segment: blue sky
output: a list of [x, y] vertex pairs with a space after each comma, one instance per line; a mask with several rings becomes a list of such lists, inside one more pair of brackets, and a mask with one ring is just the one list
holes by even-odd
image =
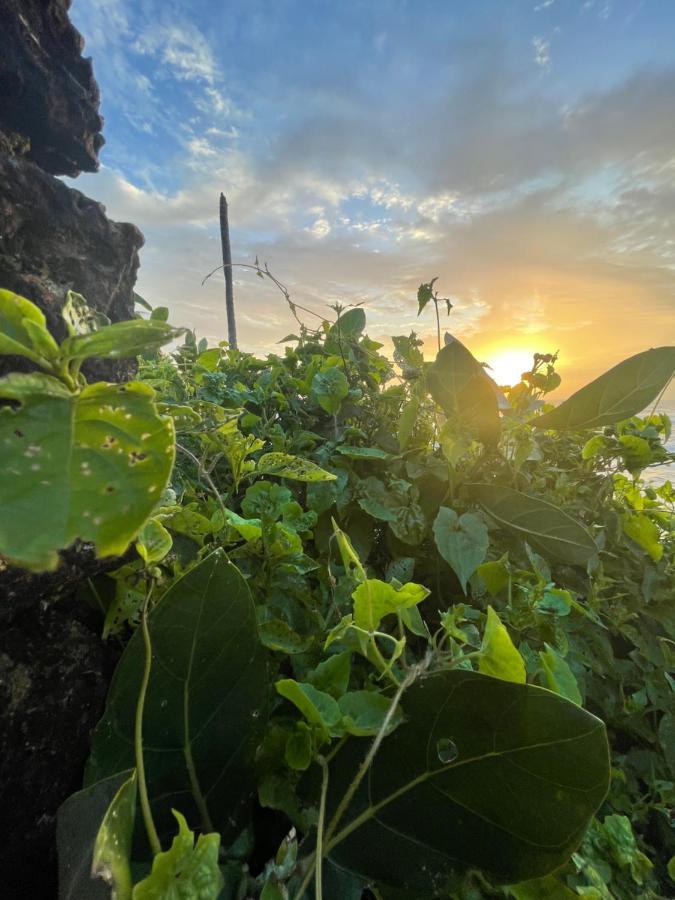
[[[456, 302], [448, 327], [485, 358], [505, 348], [561, 352], [563, 372], [580, 381], [632, 352], [675, 339], [675, 3], [670, 0], [478, 0], [242, 0], [171, 3], [154, 0], [75, 0], [70, 15], [84, 37], [101, 88], [106, 140], [99, 174], [81, 176], [74, 185], [107, 206], [110, 217], [136, 222], [147, 237], [137, 289], [154, 303], [170, 305], [173, 320], [215, 340], [225, 337], [222, 283], [200, 281], [219, 261], [218, 192], [229, 195], [234, 259], [250, 263], [257, 255], [290, 287], [293, 298], [323, 312], [326, 303], [365, 301], [371, 334], [382, 337], [416, 328], [432, 344], [433, 322], [416, 320], [414, 297], [418, 282], [439, 275], [439, 288]], [[242, 271], [237, 273], [240, 344], [248, 350], [267, 351], [292, 328], [290, 314], [272, 288]]]

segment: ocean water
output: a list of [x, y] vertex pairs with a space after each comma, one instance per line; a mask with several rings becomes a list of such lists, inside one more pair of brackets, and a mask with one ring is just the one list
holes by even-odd
[[[667, 479], [675, 483], [675, 463], [671, 463], [648, 468], [643, 474], [645, 480], [654, 485], [658, 485], [664, 483]], [[669, 415], [673, 426], [670, 437], [666, 444], [667, 448], [670, 452], [675, 452], [675, 402], [664, 405], [660, 405], [656, 412], [662, 413], [664, 412]]]

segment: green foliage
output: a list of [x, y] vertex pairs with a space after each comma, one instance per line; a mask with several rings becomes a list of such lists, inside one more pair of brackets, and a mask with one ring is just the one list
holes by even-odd
[[[602, 724], [590, 714], [539, 688], [500, 681], [469, 672], [445, 671], [423, 677], [405, 693], [407, 720], [383, 743], [362, 786], [345, 813], [345, 823], [327, 836], [335, 861], [375, 881], [405, 888], [415, 896], [443, 896], [458, 867], [478, 867], [503, 884], [550, 872], [564, 862], [581, 839], [589, 817], [607, 792], [607, 742]], [[349, 742], [333, 760], [331, 777], [337, 799], [346, 790], [358, 761], [359, 747]]]
[[[171, 807], [179, 805], [191, 821], [212, 822], [225, 836], [235, 836], [237, 826], [245, 819], [254, 788], [253, 753], [267, 719], [267, 673], [255, 628], [254, 610], [246, 584], [234, 566], [217, 550], [174, 582], [153, 609], [149, 619], [153, 664], [145, 702], [144, 731], [146, 772], [148, 791], [160, 835], [171, 832]], [[86, 774], [86, 784], [94, 783], [134, 764], [135, 712], [145, 659], [142, 633], [136, 630], [127, 646], [112, 681], [105, 712], [93, 736], [92, 751]]]
[[133, 887], [133, 900], [187, 900], [192, 897], [196, 900], [216, 900], [224, 883], [223, 877], [218, 866], [218, 855], [221, 836], [215, 833], [199, 835], [195, 845], [194, 834], [188, 827], [185, 819], [180, 813], [173, 811], [179, 827], [178, 835], [174, 838], [170, 849], [155, 856], [150, 875]]
[[[140, 735], [147, 785], [137, 793], [149, 803], [165, 848], [176, 831], [172, 808], [184, 815], [174, 849], [150, 853], [139, 818], [130, 849], [133, 892], [159, 889], [165, 874], [199, 870], [203, 851], [206, 897], [222, 874], [224, 897], [315, 898], [321, 871], [324, 897], [360, 898], [368, 882], [382, 899], [591, 897], [646, 900], [669, 895], [667, 864], [675, 852], [668, 813], [673, 801], [673, 620], [675, 492], [670, 484], [648, 485], [641, 473], [672, 458], [664, 445], [670, 425], [662, 414], [637, 415], [672, 375], [672, 347], [647, 352], [616, 367], [552, 412], [541, 399], [559, 384], [554, 354], [538, 354], [519, 384], [498, 389], [467, 348], [451, 338], [432, 363], [424, 360], [417, 335], [395, 335], [393, 361], [367, 336], [364, 310], [335, 308], [336, 320], [288, 337], [283, 355], [263, 359], [222, 346], [210, 347], [190, 333], [170, 356], [157, 352], [159, 337], [170, 330], [161, 307], [138, 331], [106, 325], [71, 295], [67, 313], [71, 357], [51, 342], [38, 313], [2, 295], [2, 332], [33, 361], [57, 386], [34, 411], [32, 427], [46, 429], [48, 403], [79, 405], [88, 390], [78, 369], [87, 347], [116, 356], [145, 342], [139, 379], [159, 421], [172, 420], [178, 451], [168, 487], [162, 482], [123, 537], [136, 548], [118, 569], [82, 587], [109, 638], [126, 644], [94, 742], [82, 804], [82, 836], [60, 850], [86, 858], [84, 898], [105, 884], [89, 876], [94, 843], [116, 794], [138, 760], [133, 741]], [[53, 554], [71, 537], [63, 529], [54, 541], [45, 497], [31, 492], [23, 508], [50, 525], [28, 536]], [[148, 655], [138, 623], [147, 604], [152, 665], [139, 731], [136, 704]], [[431, 281], [420, 289], [419, 308], [442, 302]], [[79, 477], [77, 501], [86, 502], [92, 482]], [[278, 830], [279, 852], [269, 848], [270, 832]], [[113, 516], [113, 496], [105, 495], [106, 515]], [[612, 750], [610, 769], [602, 719]], [[0, 420], [23, 412], [13, 405]], [[63, 866], [62, 884], [74, 883]]]
[[489, 544], [487, 528], [480, 517], [472, 513], [465, 513], [459, 517], [454, 510], [441, 506], [433, 525], [434, 538], [439, 553], [453, 569], [466, 595], [468, 580], [485, 558]]
[[535, 419], [534, 424], [540, 428], [569, 429], [586, 429], [615, 424], [636, 415], [656, 399], [671, 379], [675, 370], [675, 347], [661, 347], [642, 352], [622, 362], [574, 394], [555, 409]]
[[[79, 364], [90, 355], [126, 356], [161, 345], [175, 336], [175, 330], [165, 325], [151, 335], [145, 322], [137, 320], [80, 334], [73, 333], [59, 348], [46, 330], [42, 313], [29, 301], [3, 290], [0, 294], [0, 352], [23, 354], [50, 373], [10, 374], [0, 380], [0, 444], [3, 448], [3, 466], [0, 472], [0, 501], [4, 512], [0, 533], [0, 553], [13, 562], [34, 570], [56, 569], [59, 550], [69, 547], [76, 539], [93, 543], [99, 556], [121, 555], [152, 512], [168, 481], [174, 460], [174, 422], [157, 414], [154, 391], [146, 384], [134, 382], [123, 385], [100, 383], [87, 385], [79, 374]], [[72, 298], [66, 306], [66, 320], [72, 333], [85, 316]], [[39, 509], [40, 528], [34, 527]]]
[[588, 563], [597, 553], [597, 547], [590, 533], [580, 522], [549, 502], [502, 486], [483, 484], [471, 485], [472, 494], [495, 521], [527, 542], [549, 557], [562, 562], [580, 565]]

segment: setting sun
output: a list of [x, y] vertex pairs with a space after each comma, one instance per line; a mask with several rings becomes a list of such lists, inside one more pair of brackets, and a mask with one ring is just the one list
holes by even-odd
[[493, 354], [488, 354], [486, 360], [489, 366], [488, 372], [499, 386], [511, 386], [519, 382], [522, 373], [529, 370], [532, 365], [534, 352], [526, 349], [513, 349], [502, 351], [497, 351]]

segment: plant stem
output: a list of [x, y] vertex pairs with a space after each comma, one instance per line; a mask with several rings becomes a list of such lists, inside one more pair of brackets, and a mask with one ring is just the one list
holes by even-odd
[[324, 757], [319, 755], [316, 760], [322, 770], [322, 785], [319, 810], [319, 814], [317, 826], [317, 834], [315, 858], [315, 900], [323, 900], [322, 887], [323, 841], [323, 837], [325, 821], [325, 812], [329, 773], [328, 765]]
[[438, 350], [440, 353], [441, 347], [440, 324], [440, 319], [438, 307], [438, 301], [435, 297], [433, 298], [435, 309], [436, 318], [437, 326], [437, 338]]
[[138, 775], [138, 789], [143, 818], [149, 842], [154, 857], [162, 851], [161, 845], [153, 819], [148, 795], [143, 754], [143, 744], [142, 729], [145, 700], [150, 676], [152, 661], [152, 649], [148, 623], [148, 606], [151, 593], [151, 588], [146, 595], [142, 611], [141, 626], [145, 650], [145, 659], [144, 670], [136, 708], [134, 742], [136, 767]]
[[413, 667], [398, 686], [382, 724], [365, 758], [339, 804], [331, 820], [326, 833], [326, 842], [330, 841], [338, 825], [372, 763], [387, 732], [404, 691], [410, 686], [417, 676], [420, 667]]

